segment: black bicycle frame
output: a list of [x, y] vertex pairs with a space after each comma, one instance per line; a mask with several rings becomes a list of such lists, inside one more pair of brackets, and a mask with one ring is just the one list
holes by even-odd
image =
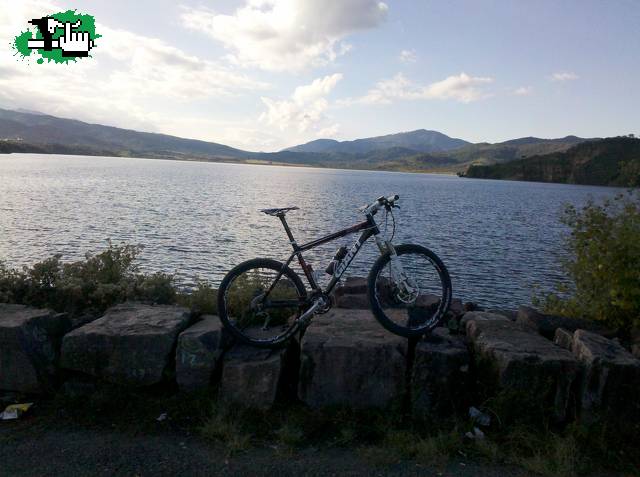
[[378, 235], [380, 231], [371, 214], [367, 214], [366, 220], [353, 226], [334, 233], [302, 245], [298, 245], [286, 221], [284, 214], [278, 214], [292, 246], [293, 251], [286, 262], [272, 285], [265, 295], [267, 297], [281, 277], [285, 267], [286, 269], [296, 256], [305, 275], [314, 292], [321, 291], [314, 277], [312, 268], [307, 264], [302, 255], [302, 252], [315, 248], [324, 244], [345, 236], [362, 231], [362, 233], [350, 250], [337, 267], [333, 276], [323, 293], [329, 294], [338, 282], [365, 242], [373, 235]]

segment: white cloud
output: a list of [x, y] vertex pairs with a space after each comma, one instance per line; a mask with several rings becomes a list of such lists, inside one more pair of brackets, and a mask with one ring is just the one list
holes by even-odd
[[518, 96], [527, 96], [532, 94], [533, 90], [534, 89], [530, 86], [523, 86], [513, 90], [512, 94]]
[[326, 65], [349, 50], [350, 46], [342, 40], [354, 31], [377, 27], [386, 17], [388, 6], [379, 0], [330, 0], [320, 1], [298, 0], [246, 0], [233, 14], [228, 15], [204, 8], [183, 7], [181, 18], [183, 26], [201, 32], [222, 43], [230, 52], [226, 59], [239, 65], [277, 71], [297, 71], [310, 66]]
[[316, 136], [322, 138], [333, 138], [338, 135], [338, 134], [340, 130], [340, 124], [335, 123], [325, 128], [324, 128], [317, 131]]
[[572, 72], [556, 72], [551, 75], [551, 80], [556, 82], [560, 82], [576, 80], [580, 77], [578, 75]]
[[406, 63], [415, 63], [417, 60], [417, 54], [415, 50], [402, 50], [399, 55], [398, 58], [401, 62]]
[[[96, 29], [102, 36], [97, 41], [91, 57], [68, 65], [50, 63], [36, 64], [33, 54], [22, 61], [15, 57], [10, 45], [14, 36], [28, 27], [27, 20], [65, 9], [54, 2], [27, 1], [23, 3], [18, 2], [15, 9], [0, 9], [0, 107], [33, 109], [51, 114], [110, 125], [153, 131], [167, 131], [167, 126], [178, 115], [173, 111], [191, 101], [231, 96], [268, 88], [269, 85], [210, 60], [191, 55], [162, 40], [97, 24]], [[217, 140], [208, 132], [204, 139]], [[193, 133], [186, 131], [188, 137], [193, 137]]]
[[314, 80], [307, 85], [297, 87], [289, 99], [279, 100], [266, 97], [261, 98], [267, 110], [259, 116], [261, 121], [282, 131], [295, 131], [303, 133], [320, 129], [326, 119], [325, 112], [329, 106], [326, 97], [342, 78], [342, 74], [338, 73]]
[[402, 73], [398, 73], [394, 77], [380, 81], [361, 98], [351, 98], [339, 101], [340, 105], [345, 105], [357, 103], [368, 104], [389, 104], [397, 100], [452, 100], [464, 103], [476, 101], [491, 96], [484, 90], [483, 86], [494, 81], [489, 77], [476, 77], [470, 76], [465, 73], [448, 77], [443, 80], [426, 85], [419, 85], [407, 79]]

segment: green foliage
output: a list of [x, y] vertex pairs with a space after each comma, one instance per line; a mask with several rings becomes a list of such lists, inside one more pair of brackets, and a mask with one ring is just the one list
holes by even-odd
[[86, 312], [100, 313], [112, 305], [129, 300], [149, 301], [164, 304], [176, 302], [176, 293], [173, 276], [161, 273], [146, 275], [139, 273], [135, 260], [141, 250], [140, 246], [124, 245], [113, 245], [110, 241], [106, 250], [96, 255], [87, 254], [85, 260], [68, 263], [61, 262], [61, 255], [56, 255], [30, 267], [24, 267], [20, 270], [12, 269], [0, 264], [0, 301], [25, 304], [38, 307], [46, 307], [57, 311], [75, 314]]
[[189, 293], [182, 293], [177, 298], [178, 303], [189, 308], [195, 313], [199, 315], [206, 314], [217, 314], [217, 289], [213, 287], [209, 281], [200, 279], [196, 279], [196, 287]]
[[563, 152], [532, 156], [499, 164], [487, 165], [471, 165], [466, 172], [467, 177], [480, 178], [535, 181], [601, 185], [613, 185], [627, 187], [640, 186], [640, 139], [628, 137], [616, 137], [580, 143]]
[[600, 321], [607, 326], [628, 333], [631, 329], [640, 327], [640, 191], [624, 193], [600, 204], [590, 202], [580, 210], [571, 206], [567, 207], [562, 221], [571, 228], [571, 233], [567, 240], [567, 247], [571, 257], [563, 264], [574, 285], [572, 292], [568, 296], [560, 294], [551, 295], [546, 299], [545, 308], [548, 312]]

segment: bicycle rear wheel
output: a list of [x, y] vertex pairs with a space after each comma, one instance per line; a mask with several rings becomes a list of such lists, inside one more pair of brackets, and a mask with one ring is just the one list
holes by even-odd
[[298, 319], [307, 305], [305, 287], [296, 273], [278, 261], [267, 259], [254, 259], [242, 263], [231, 270], [224, 278], [218, 292], [218, 309], [221, 322], [230, 333], [241, 342], [257, 347], [272, 348], [281, 346], [298, 330], [300, 323]]
[[394, 263], [389, 253], [384, 254], [374, 263], [368, 278], [368, 293], [372, 310], [376, 318], [387, 330], [404, 337], [416, 337], [426, 334], [438, 325], [449, 309], [452, 294], [450, 277], [446, 268], [440, 259], [433, 252], [422, 246], [410, 244], [395, 247], [397, 258]]

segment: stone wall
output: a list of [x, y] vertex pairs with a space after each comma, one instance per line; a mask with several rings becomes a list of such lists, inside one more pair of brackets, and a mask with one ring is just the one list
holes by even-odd
[[599, 411], [638, 412], [637, 393], [640, 388], [640, 361], [616, 342], [609, 332], [578, 321], [546, 316], [524, 306], [517, 312], [465, 312], [461, 302], [455, 301], [448, 321], [453, 320], [455, 335], [447, 328], [438, 328], [424, 340], [409, 340], [389, 333], [379, 325], [367, 307], [366, 289], [359, 280], [349, 280], [339, 294], [337, 308], [316, 317], [303, 335], [281, 350], [265, 350], [232, 344], [216, 316], [193, 317], [189, 311], [181, 307], [127, 303], [112, 308], [95, 320], [71, 321], [62, 314], [15, 305], [0, 305], [0, 391], [28, 394], [47, 394], [59, 389], [79, 389], [70, 385], [72, 381], [111, 383], [135, 388], [174, 382], [183, 393], [215, 388], [220, 399], [265, 410], [277, 403], [297, 400], [314, 409], [338, 405], [360, 408], [399, 407], [416, 413], [443, 416], [482, 404], [493, 397], [512, 394], [523, 403], [539, 403], [557, 422], [596, 415]]

